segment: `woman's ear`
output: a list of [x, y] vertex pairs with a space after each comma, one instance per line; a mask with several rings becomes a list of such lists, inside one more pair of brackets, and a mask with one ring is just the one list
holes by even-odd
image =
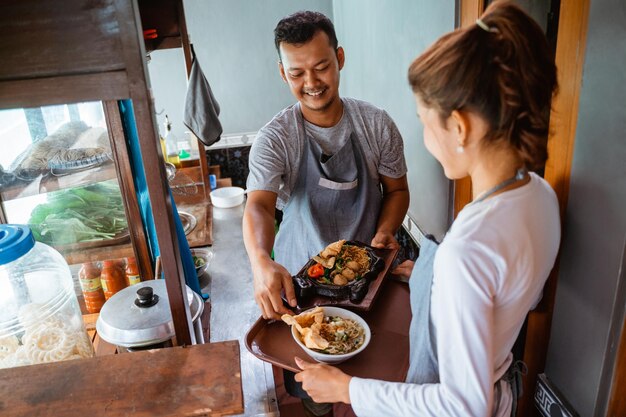
[[466, 146], [471, 127], [471, 123], [467, 113], [458, 110], [454, 110], [451, 114], [449, 120], [449, 128], [456, 139], [458, 146]]

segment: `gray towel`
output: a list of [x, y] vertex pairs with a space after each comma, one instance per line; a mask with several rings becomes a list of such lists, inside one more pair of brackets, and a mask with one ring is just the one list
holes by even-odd
[[219, 105], [212, 92], [208, 81], [204, 75], [194, 54], [193, 62], [189, 80], [188, 89], [186, 95], [183, 121], [184, 125], [192, 131], [205, 145], [209, 146], [220, 140], [220, 136], [223, 131], [221, 124], [218, 118], [220, 111]]

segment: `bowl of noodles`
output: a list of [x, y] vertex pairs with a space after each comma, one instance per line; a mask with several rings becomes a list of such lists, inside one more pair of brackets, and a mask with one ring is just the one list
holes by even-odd
[[315, 307], [296, 316], [283, 315], [282, 320], [291, 325], [292, 337], [301, 348], [312, 358], [318, 362], [330, 364], [337, 364], [345, 361], [355, 356], [365, 349], [371, 340], [371, 331], [365, 320], [355, 313], [345, 309], [336, 307]]

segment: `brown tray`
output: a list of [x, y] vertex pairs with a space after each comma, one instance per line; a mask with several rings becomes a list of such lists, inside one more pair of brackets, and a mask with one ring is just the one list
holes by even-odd
[[[408, 370], [409, 354], [409, 344], [408, 335], [411, 316], [409, 300], [409, 290], [407, 284], [387, 279], [381, 291], [380, 297], [374, 308], [367, 312], [359, 313], [370, 326], [372, 337], [370, 343], [364, 351], [347, 361], [336, 366], [350, 375], [361, 377], [380, 379], [388, 381], [404, 381]], [[281, 321], [265, 320], [261, 316], [247, 333], [244, 341], [247, 348], [257, 358], [293, 372], [301, 371], [295, 363], [294, 355], [315, 363], [293, 340], [289, 326]]]
[[372, 307], [377, 297], [383, 282], [388, 274], [389, 270], [400, 249], [382, 249], [372, 248], [374, 253], [384, 261], [384, 266], [380, 273], [369, 283], [368, 291], [362, 300], [358, 303], [354, 303], [348, 298], [333, 298], [320, 295], [311, 296], [304, 299], [298, 299], [298, 304], [294, 310], [296, 313], [316, 306], [329, 306], [350, 308], [354, 310], [369, 311]]

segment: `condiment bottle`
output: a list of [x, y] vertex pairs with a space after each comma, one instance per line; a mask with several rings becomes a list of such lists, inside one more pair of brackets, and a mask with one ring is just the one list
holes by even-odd
[[165, 141], [167, 157], [167, 161], [173, 164], [175, 167], [180, 168], [180, 162], [178, 145], [178, 141], [171, 129], [171, 123], [167, 115], [165, 117], [165, 128], [166, 132]]
[[139, 283], [141, 280], [139, 269], [136, 262], [136, 258], [132, 257], [129, 257], [125, 259], [127, 264], [125, 270], [127, 282], [129, 286]]
[[83, 263], [78, 275], [84, 299], [86, 308], [89, 313], [99, 313], [105, 301], [105, 295], [102, 287], [101, 278], [101, 271], [97, 264], [92, 262]]
[[104, 261], [101, 273], [101, 281], [105, 297], [107, 300], [116, 293], [127, 286], [124, 271], [119, 265], [119, 261], [115, 260], [108, 260]]

